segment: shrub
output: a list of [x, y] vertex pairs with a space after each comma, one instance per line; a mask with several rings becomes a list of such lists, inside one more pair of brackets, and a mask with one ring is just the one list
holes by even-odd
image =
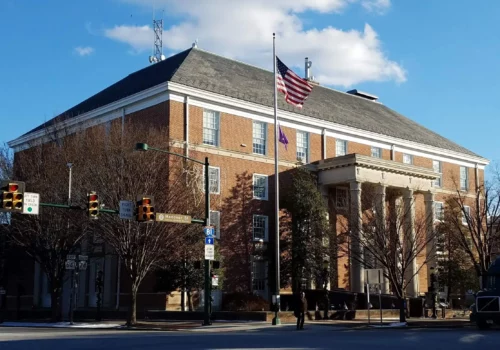
[[221, 307], [223, 311], [269, 311], [269, 302], [265, 299], [257, 295], [247, 293], [239, 292], [224, 294]]

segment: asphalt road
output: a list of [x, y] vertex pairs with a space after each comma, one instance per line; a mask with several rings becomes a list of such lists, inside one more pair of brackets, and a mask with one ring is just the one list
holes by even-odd
[[200, 349], [223, 350], [230, 349], [237, 350], [258, 349], [262, 350], [273, 349], [307, 350], [332, 349], [340, 350], [405, 349], [429, 350], [434, 349], [495, 349], [500, 343], [500, 330], [493, 330], [481, 332], [468, 329], [436, 329], [432, 330], [412, 329], [356, 330], [325, 326], [310, 326], [302, 331], [296, 331], [292, 326], [284, 326], [277, 328], [266, 328], [231, 331], [215, 331], [211, 330], [182, 332], [125, 331], [117, 330], [83, 330], [16, 328], [0, 328], [0, 350], [24, 350], [59, 349], [63, 350], [84, 349], [100, 350], [155, 349]]

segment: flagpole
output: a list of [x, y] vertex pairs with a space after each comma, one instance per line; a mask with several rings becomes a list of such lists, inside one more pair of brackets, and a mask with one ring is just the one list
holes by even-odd
[[273, 62], [274, 84], [274, 148], [275, 170], [275, 304], [275, 316], [272, 321], [273, 326], [281, 324], [278, 314], [280, 307], [279, 295], [280, 293], [280, 255], [279, 240], [280, 236], [279, 221], [279, 190], [278, 147], [278, 133], [277, 112], [278, 108], [277, 87], [277, 77], [276, 56], [275, 37], [275, 33], [273, 33]]

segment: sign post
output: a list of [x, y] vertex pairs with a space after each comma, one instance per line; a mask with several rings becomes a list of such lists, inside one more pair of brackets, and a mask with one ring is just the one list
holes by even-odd
[[379, 300], [380, 316], [380, 320], [381, 326], [383, 323], [382, 307], [381, 290], [381, 285], [383, 281], [383, 269], [365, 269], [366, 274], [365, 276], [367, 295], [368, 322], [370, 325], [370, 286], [375, 287], [379, 292]]

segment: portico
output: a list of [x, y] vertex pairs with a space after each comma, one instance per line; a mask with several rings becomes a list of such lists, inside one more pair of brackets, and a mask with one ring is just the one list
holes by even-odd
[[[322, 160], [312, 164], [317, 172], [321, 191], [329, 204], [330, 225], [337, 230], [337, 235], [342, 229], [337, 220], [345, 220], [344, 227], [348, 227], [350, 237], [348, 258], [349, 290], [356, 292], [364, 292], [364, 270], [369, 257], [364, 257], [365, 252], [361, 243], [364, 238], [363, 231], [365, 214], [368, 210], [373, 214], [378, 229], [382, 228], [392, 220], [387, 220], [388, 215], [397, 219], [400, 224], [388, 229], [395, 229], [398, 235], [405, 233], [403, 249], [408, 249], [415, 240], [416, 197], [423, 199], [425, 210], [421, 210], [427, 221], [424, 234], [432, 238], [434, 217], [433, 181], [440, 176], [431, 169], [373, 157], [356, 154], [349, 155]], [[420, 268], [418, 258], [411, 261], [405, 277], [409, 282], [406, 292], [408, 296], [415, 297], [426, 290], [420, 290], [419, 277], [427, 283], [427, 268]], [[381, 289], [385, 294], [390, 292], [389, 280], [385, 279]], [[432, 251], [432, 243], [426, 248], [427, 252]], [[401, 215], [398, 209], [402, 209], [405, 215]], [[381, 268], [383, 266], [370, 266]]]

